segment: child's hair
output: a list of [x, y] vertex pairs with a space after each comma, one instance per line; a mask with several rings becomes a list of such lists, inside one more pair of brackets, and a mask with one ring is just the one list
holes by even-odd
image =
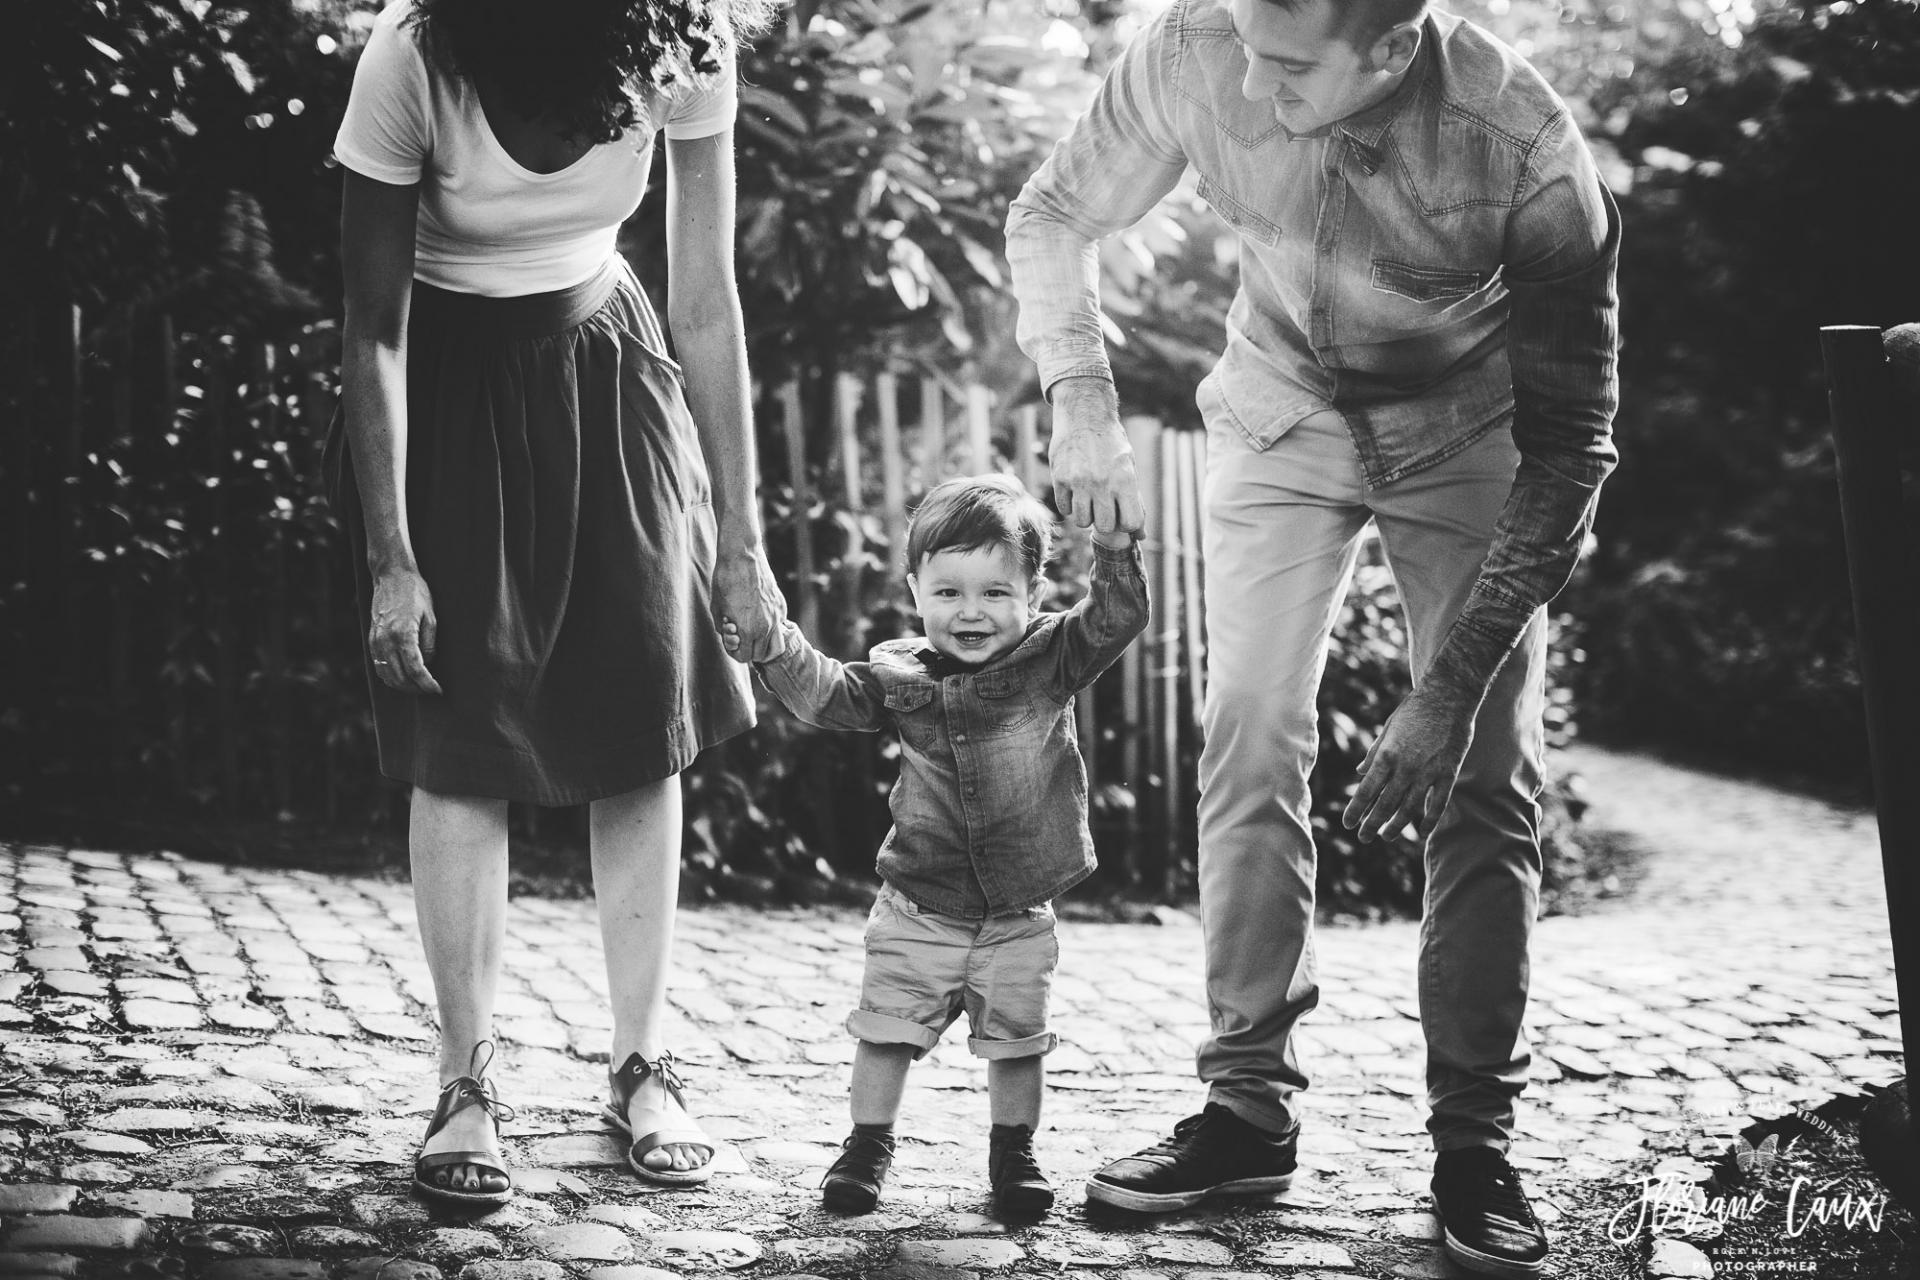
[[949, 550], [968, 551], [996, 545], [1005, 547], [1020, 560], [1029, 579], [1039, 575], [1050, 553], [1054, 521], [1051, 513], [1014, 478], [1000, 473], [949, 479], [931, 490], [913, 514], [907, 540], [908, 571], [917, 573], [926, 556]]

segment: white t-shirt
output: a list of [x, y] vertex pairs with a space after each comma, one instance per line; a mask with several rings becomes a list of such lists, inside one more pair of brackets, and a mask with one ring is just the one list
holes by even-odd
[[620, 140], [595, 146], [570, 166], [550, 174], [535, 173], [516, 163], [494, 137], [473, 86], [463, 77], [448, 74], [424, 56], [409, 18], [413, 0], [394, 0], [379, 15], [358, 65], [333, 153], [341, 164], [372, 179], [398, 185], [420, 184], [414, 277], [452, 291], [491, 296], [515, 296], [566, 288], [592, 277], [614, 253], [618, 227], [636, 210], [646, 188], [655, 130], [652, 120], [662, 119], [668, 139], [693, 139], [720, 133], [734, 120], [738, 100], [731, 54], [705, 89], [684, 78], [665, 94], [653, 94], [641, 121]]

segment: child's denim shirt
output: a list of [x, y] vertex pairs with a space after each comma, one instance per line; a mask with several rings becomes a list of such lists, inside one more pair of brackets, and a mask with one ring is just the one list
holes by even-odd
[[875, 645], [867, 662], [842, 663], [819, 653], [789, 621], [782, 655], [756, 666], [765, 683], [796, 716], [816, 726], [873, 731], [893, 722], [903, 745], [900, 777], [889, 798], [894, 823], [877, 856], [877, 871], [887, 882], [926, 909], [973, 920], [1023, 910], [1048, 901], [1088, 876], [1096, 865], [1088, 821], [1087, 778], [1076, 740], [1072, 699], [1116, 659], [1148, 623], [1149, 605], [1137, 548], [1111, 549], [1096, 545], [1088, 595], [1069, 612], [1041, 614], [1012, 651], [976, 669], [936, 680], [925, 661], [933, 646], [917, 636]]

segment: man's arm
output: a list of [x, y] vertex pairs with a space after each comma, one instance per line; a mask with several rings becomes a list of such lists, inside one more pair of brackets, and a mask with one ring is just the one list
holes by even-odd
[[1465, 606], [1415, 691], [1396, 712], [1361, 767], [1361, 781], [1343, 819], [1365, 839], [1412, 822], [1424, 838], [1443, 814], [1471, 737], [1473, 721], [1495, 675], [1538, 611], [1566, 586], [1591, 528], [1597, 490], [1618, 460], [1610, 430], [1617, 403], [1618, 300], [1615, 282], [1620, 232], [1619, 215], [1571, 121], [1562, 118], [1551, 141], [1541, 147], [1533, 190], [1509, 223], [1505, 277], [1512, 295], [1508, 339], [1514, 395], [1513, 435], [1520, 459], [1512, 489], [1496, 523], [1494, 540]]
[[1016, 339], [1038, 366], [1042, 389], [1054, 408], [1050, 463], [1057, 506], [1068, 520], [1105, 531], [1141, 528], [1144, 518], [1130, 447], [1120, 421], [1103, 331], [1095, 241], [1135, 223], [1175, 186], [1186, 166], [1171, 116], [1173, 21], [1185, 8], [1177, 3], [1137, 36], [1104, 80], [1094, 102], [1013, 201], [1006, 231], [1013, 288], [1020, 307]]

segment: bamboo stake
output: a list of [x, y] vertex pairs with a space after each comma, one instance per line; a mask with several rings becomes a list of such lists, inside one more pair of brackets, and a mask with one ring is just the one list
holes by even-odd
[[[109, 673], [113, 726], [112, 765], [116, 776], [129, 776], [135, 769], [134, 697], [132, 681], [133, 593], [130, 585], [116, 584], [110, 591], [110, 643]], [[135, 396], [133, 380], [135, 349], [131, 326], [118, 337], [111, 391], [113, 438], [110, 448], [116, 451], [131, 439]]]
[[817, 639], [819, 622], [815, 559], [811, 527], [814, 498], [806, 453], [800, 384], [796, 379], [781, 388], [782, 417], [792, 495], [796, 558], [795, 587], [799, 625], [810, 639]]
[[991, 440], [991, 403], [989, 390], [983, 385], [972, 383], [967, 386], [967, 401], [969, 444], [969, 471], [974, 474], [982, 474], [991, 470], [993, 459]]
[[875, 381], [884, 495], [884, 512], [887, 546], [885, 578], [891, 588], [905, 570], [906, 522], [905, 467], [898, 412], [898, 379], [893, 373], [881, 373]]
[[1172, 431], [1161, 431], [1159, 440], [1160, 522], [1164, 531], [1160, 545], [1160, 574], [1167, 621], [1163, 634], [1165, 640], [1159, 672], [1163, 713], [1161, 721], [1163, 794], [1162, 831], [1166, 855], [1161, 892], [1170, 900], [1178, 888], [1180, 812], [1184, 799], [1180, 750], [1179, 682], [1181, 646], [1177, 621], [1180, 616], [1179, 592], [1180, 574], [1178, 529], [1170, 526], [1177, 522], [1179, 508], [1177, 438]]
[[[1119, 657], [1119, 695], [1125, 718], [1119, 741], [1119, 778], [1133, 790], [1133, 804], [1127, 808], [1127, 841], [1122, 855], [1128, 886], [1139, 887], [1144, 868], [1140, 840], [1143, 807], [1153, 801], [1154, 742], [1158, 741], [1154, 719], [1154, 693], [1147, 676], [1163, 606], [1157, 586], [1152, 603], [1155, 612], [1146, 632]], [[1124, 423], [1139, 473], [1140, 494], [1148, 506], [1148, 523], [1140, 535], [1140, 549], [1151, 577], [1154, 560], [1146, 554], [1161, 523], [1152, 518], [1152, 502], [1158, 490], [1158, 471], [1154, 465], [1160, 455], [1153, 438], [1161, 424], [1137, 415]]]
[[851, 373], [836, 374], [834, 403], [843, 485], [846, 538], [840, 567], [839, 616], [837, 628], [844, 653], [858, 653], [865, 625], [862, 615], [860, 586], [865, 549], [861, 518], [865, 511], [861, 480], [861, 463], [857, 424], [861, 385]]
[[[171, 773], [176, 794], [184, 794], [189, 788], [186, 742], [186, 700], [181, 680], [165, 680], [163, 684]], [[176, 421], [174, 415], [180, 402], [177, 374], [177, 337], [172, 315], [163, 313], [159, 319], [160, 337], [161, 404], [166, 415], [163, 429], [173, 431]], [[170, 581], [164, 593], [166, 620], [161, 656], [181, 641], [184, 626], [182, 602], [187, 590], [176, 558], [169, 561], [166, 573]]]
[[[292, 809], [292, 780], [290, 732], [288, 620], [290, 616], [287, 548], [284, 530], [273, 535], [268, 582], [268, 604], [266, 626], [267, 695], [272, 743], [272, 783], [277, 813], [286, 814]], [[262, 342], [257, 349], [257, 371], [263, 407], [262, 434], [269, 443], [281, 439], [280, 399], [277, 393], [277, 353], [273, 342]]]
[[1031, 493], [1039, 493], [1039, 464], [1037, 442], [1038, 405], [1029, 404], [1021, 407], [1015, 417], [1015, 470], [1024, 487]]
[[945, 466], [944, 415], [944, 397], [939, 378], [924, 375], [920, 380], [920, 397], [919, 414], [922, 449], [921, 490], [930, 489], [944, 477]]
[[1204, 472], [1202, 457], [1204, 438], [1202, 433], [1190, 430], [1177, 433], [1181, 475], [1179, 480], [1182, 577], [1185, 610], [1186, 670], [1192, 723], [1198, 730], [1202, 717], [1206, 647], [1201, 572], [1200, 501]]
[[234, 816], [239, 803], [238, 711], [236, 701], [236, 638], [231, 605], [235, 586], [231, 550], [231, 468], [229, 437], [229, 397], [233, 391], [228, 352], [215, 343], [208, 347], [205, 363], [205, 409], [210, 448], [209, 478], [217, 482], [210, 486], [209, 556], [211, 561], [207, 596], [214, 643], [215, 726], [222, 812]]

